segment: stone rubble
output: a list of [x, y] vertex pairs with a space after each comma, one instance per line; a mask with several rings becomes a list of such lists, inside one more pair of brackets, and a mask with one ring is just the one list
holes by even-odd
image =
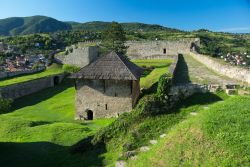
[[161, 133], [160, 138], [162, 138], [166, 137], [166, 134], [162, 134]]
[[157, 144], [157, 140], [150, 140], [150, 144], [154, 145]]
[[140, 146], [140, 151], [143, 152], [149, 151], [151, 149], [147, 146], [142, 146], [141, 148]]
[[116, 161], [115, 166], [116, 167], [125, 167], [126, 163], [125, 161], [119, 160], [121, 161]]
[[192, 112], [189, 114], [195, 116], [199, 113], [194, 112]]

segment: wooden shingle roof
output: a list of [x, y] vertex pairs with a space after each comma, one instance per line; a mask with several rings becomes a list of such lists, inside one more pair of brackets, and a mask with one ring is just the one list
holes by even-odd
[[84, 67], [78, 72], [70, 76], [72, 77], [69, 78], [74, 78], [93, 79], [100, 79], [127, 80], [138, 80], [140, 77], [143, 71], [144, 70], [131, 62], [124, 56], [113, 52], [101, 57], [92, 63]]

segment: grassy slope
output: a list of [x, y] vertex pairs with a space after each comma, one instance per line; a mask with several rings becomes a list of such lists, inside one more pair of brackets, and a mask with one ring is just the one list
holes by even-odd
[[[133, 147], [127, 150], [134, 150], [139, 151], [140, 146], [145, 146], [149, 145], [149, 140], [158, 139], [159, 135], [171, 131], [172, 128], [177, 125], [184, 120], [189, 118], [190, 112], [203, 110], [203, 108], [210, 105], [215, 102], [220, 101], [227, 98], [227, 97], [224, 93], [220, 93], [216, 95], [208, 93], [206, 94], [197, 94], [183, 101], [182, 104], [176, 106], [176, 108], [172, 110], [167, 112], [163, 112], [160, 114], [153, 115], [149, 117], [140, 118], [136, 118], [135, 121], [127, 126], [126, 132], [121, 131], [113, 138], [106, 144], [107, 152], [103, 156], [105, 157], [104, 164], [110, 166], [114, 165], [115, 161], [119, 160], [122, 154], [127, 151], [125, 145], [130, 145]], [[154, 110], [150, 112], [155, 112]], [[120, 122], [123, 124], [123, 121]]]
[[250, 113], [249, 111], [250, 105], [249, 101], [250, 97], [245, 96], [245, 97], [236, 96], [228, 99], [223, 102], [216, 103], [209, 106], [209, 109], [196, 110], [199, 114], [195, 117], [191, 117], [179, 124], [170, 131], [166, 131], [167, 137], [158, 141], [160, 141], [157, 145], [153, 146], [149, 152], [139, 154], [137, 161], [129, 161], [129, 166], [185, 166], [249, 166], [250, 158], [250, 136], [249, 132], [250, 124]]
[[140, 84], [141, 88], [149, 88], [153, 85], [158, 82], [159, 77], [165, 73], [168, 73], [168, 67], [171, 65], [172, 61], [171, 59], [163, 59], [161, 60], [133, 60], [133, 62], [139, 66], [147, 68], [154, 68], [148, 75], [146, 71], [146, 73], [141, 79]]
[[[74, 121], [74, 106], [75, 92], [74, 88], [70, 82], [60, 85], [55, 88], [51, 88], [35, 94], [21, 98], [14, 103], [13, 112], [6, 114], [0, 116], [0, 120], [1, 124], [0, 129], [0, 157], [1, 165], [6, 166], [16, 166], [17, 164], [20, 166], [49, 166], [60, 165], [75, 166], [96, 163], [99, 157], [91, 158], [87, 156], [75, 155], [70, 154], [70, 146], [75, 144], [86, 137], [94, 134], [100, 128], [108, 125], [114, 119], [102, 119], [89, 122], [84, 122]], [[13, 157], [16, 161], [10, 161]], [[93, 157], [98, 154], [94, 153]]]
[[0, 87], [3, 86], [14, 84], [18, 83], [32, 80], [36, 79], [41, 78], [52, 75], [62, 73], [64, 72], [61, 66], [59, 65], [53, 64], [52, 66], [45, 70], [45, 71], [33, 74], [24, 75], [12, 78], [10, 78], [3, 80], [0, 81]]

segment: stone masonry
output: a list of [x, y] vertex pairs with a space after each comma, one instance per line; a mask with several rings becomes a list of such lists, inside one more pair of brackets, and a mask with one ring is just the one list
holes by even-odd
[[193, 46], [200, 46], [200, 40], [197, 38], [191, 38], [189, 39], [174, 40], [158, 41], [129, 41], [125, 44], [128, 46], [127, 54], [130, 59], [163, 59], [170, 55], [176, 55], [180, 53], [189, 53]]
[[59, 75], [55, 75], [38, 79], [20, 83], [10, 85], [2, 87], [0, 87], [0, 97], [7, 98], [16, 99], [21, 97], [27, 95], [34, 93], [53, 86], [60, 83], [63, 79], [64, 78], [64, 74], [57, 74]]
[[93, 61], [97, 59], [98, 55], [98, 46], [88, 46], [84, 47], [74, 45], [69, 48], [66, 49], [70, 52], [69, 53], [68, 55], [57, 55], [56, 57], [61, 63], [66, 64], [74, 65], [79, 67], [83, 67], [87, 65]]
[[96, 120], [96, 118], [111, 117], [115, 117], [124, 112], [128, 112], [132, 110], [133, 106], [135, 104], [140, 92], [132, 90], [132, 87], [136, 89], [137, 85], [139, 85], [139, 81], [119, 80], [88, 80], [78, 79], [76, 85], [77, 85], [76, 90], [77, 90], [76, 101], [77, 111], [76, 115], [76, 119], [80, 119], [87, 118], [87, 111], [93, 112], [93, 116]]
[[240, 67], [233, 66], [228, 64], [223, 64], [219, 62], [215, 59], [211, 58], [211, 57], [199, 54], [190, 53], [190, 57], [191, 56], [195, 59], [201, 63], [205, 65], [209, 68], [213, 70], [222, 75], [224, 75], [230, 78], [250, 84], [250, 70], [248, 69], [244, 69]]

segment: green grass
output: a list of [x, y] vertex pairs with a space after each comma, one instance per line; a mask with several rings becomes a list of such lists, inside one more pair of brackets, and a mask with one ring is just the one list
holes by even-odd
[[3, 80], [0, 81], [0, 87], [9, 85], [19, 83], [28, 81], [37, 79], [52, 75], [59, 74], [64, 72], [61, 66], [62, 65], [53, 64], [52, 66], [48, 67], [45, 71], [33, 74], [30, 74], [14, 77]]
[[[170, 132], [172, 129], [183, 121], [188, 119], [190, 116], [190, 112], [197, 112], [202, 110], [206, 107], [211, 105], [216, 102], [221, 101], [229, 97], [223, 93], [219, 93], [215, 95], [210, 93], [204, 94], [197, 94], [185, 100], [180, 104], [176, 105], [176, 107], [170, 111], [155, 111], [158, 109], [147, 111], [143, 114], [138, 114], [142, 111], [138, 110], [134, 110], [127, 116], [120, 117], [112, 124], [107, 128], [105, 133], [111, 139], [106, 143], [107, 153], [103, 154], [104, 160], [104, 165], [113, 166], [116, 160], [123, 159], [125, 158], [122, 156], [126, 151], [131, 150], [135, 150], [138, 154], [140, 146], [145, 146], [149, 145], [149, 140], [158, 139], [161, 134]], [[146, 113], [153, 113], [146, 117]]]
[[[92, 121], [74, 121], [75, 107], [75, 90], [72, 82], [66, 80], [64, 83], [54, 88], [50, 88], [35, 94], [24, 97], [14, 102], [13, 111], [9, 113], [0, 115], [0, 120], [1, 124], [0, 129], [0, 155], [1, 166], [16, 166], [16, 165], [25, 167], [34, 166], [86, 166], [86, 164], [94, 164], [98, 162], [98, 157], [94, 157], [99, 153], [95, 152], [85, 156], [71, 154], [71, 146], [92, 135], [102, 127], [106, 126], [111, 123], [114, 119], [99, 119]], [[10, 157], [15, 158], [15, 161], [11, 161]], [[88, 157], [93, 154], [93, 157]]]
[[[164, 59], [156, 60], [152, 60], [148, 59], [150, 60], [133, 60], [133, 62], [139, 66], [143, 67], [146, 69], [144, 75], [143, 77], [142, 75], [140, 82], [140, 86], [141, 88], [145, 88], [147, 89], [154, 85], [154, 84], [158, 82], [159, 77], [164, 74], [169, 72], [168, 69], [169, 66], [171, 65], [172, 61], [171, 59]], [[147, 70], [148, 69], [150, 70]]]
[[249, 166], [250, 158], [250, 135], [249, 131], [250, 125], [250, 114], [249, 110], [250, 106], [249, 102], [250, 98], [249, 96], [236, 96], [234, 97], [228, 98], [223, 101], [208, 105], [209, 109], [197, 109], [193, 111], [199, 112], [197, 116], [190, 116], [184, 121], [178, 124], [169, 131], [166, 130], [167, 137], [163, 139], [157, 138], [159, 142], [156, 146], [151, 146], [151, 150], [145, 153], [140, 153], [137, 160], [133, 161], [130, 160], [128, 166], [164, 166], [168, 163], [168, 166]]

